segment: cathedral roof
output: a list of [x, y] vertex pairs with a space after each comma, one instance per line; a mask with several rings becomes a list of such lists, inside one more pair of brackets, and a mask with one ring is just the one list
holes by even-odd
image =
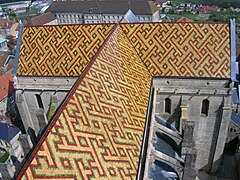
[[[230, 42], [229, 25], [225, 23], [137, 23], [135, 24], [122, 24], [120, 25], [140, 57], [150, 72], [154, 76], [203, 77], [222, 78], [230, 78]], [[32, 27], [24, 27], [24, 31], [22, 37], [22, 41], [17, 72], [17, 76], [79, 76], [93, 57], [95, 56], [113, 28], [114, 24], [98, 25], [70, 25], [54, 26]]]
[[163, 76], [194, 77], [226, 78], [230, 78], [230, 34], [229, 25], [226, 23], [153, 23], [145, 24], [139, 23], [141, 24], [127, 24], [121, 25], [126, 34], [144, 63], [147, 67], [152, 76]]
[[151, 77], [149, 73], [124, 33], [120, 27], [118, 27], [104, 44], [100, 50], [97, 57], [91, 60], [86, 70], [79, 79], [65, 101], [65, 102], [53, 119], [51, 124], [35, 149], [32, 155], [19, 176], [28, 179], [49, 178], [60, 179], [69, 178], [76, 179], [101, 178], [109, 179], [110, 177], [118, 179], [134, 179], [136, 175], [144, 127], [150, 87], [151, 81]]
[[99, 50], [102, 45], [113, 28], [114, 24], [106, 24], [104, 25], [80, 25], [46, 26], [24, 27], [23, 31], [19, 57], [18, 64], [17, 76], [77, 76], [81, 75], [86, 66]]
[[146, 24], [136, 23], [138, 24], [94, 25], [76, 25], [33, 27], [25, 27], [23, 35], [17, 76], [79, 76], [78, 80], [51, 121], [43, 135], [19, 174], [18, 179], [85, 179], [90, 178], [135, 179], [137, 172], [147, 109], [152, 76], [178, 76], [230, 78], [230, 54], [229, 29], [228, 24], [174, 23], [150, 23]]

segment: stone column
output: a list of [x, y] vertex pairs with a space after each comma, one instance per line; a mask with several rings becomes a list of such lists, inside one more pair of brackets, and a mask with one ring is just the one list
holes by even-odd
[[38, 120], [39, 126], [40, 128], [39, 133], [40, 135], [42, 131], [46, 126], [48, 121], [46, 115], [44, 111], [44, 109], [40, 108], [39, 108], [36, 113], [37, 118]]
[[196, 149], [192, 148], [190, 148], [186, 150], [185, 159], [184, 175], [183, 178], [185, 180], [194, 180], [196, 179], [196, 175], [197, 175], [195, 166], [197, 153]]
[[182, 134], [183, 124], [184, 121], [187, 121], [188, 117], [188, 101], [186, 97], [184, 96], [182, 96], [181, 99], [181, 107], [180, 105], [181, 110], [180, 125], [179, 129], [180, 133], [181, 134]]
[[20, 134], [19, 137], [19, 139], [18, 139], [20, 143], [20, 145], [21, 145], [24, 152], [25, 157], [26, 156], [31, 148], [32, 148], [33, 145], [28, 134]]
[[211, 164], [212, 164], [211, 168], [211, 172], [212, 174], [216, 174], [218, 170], [220, 164], [222, 160], [222, 156], [224, 149], [227, 136], [228, 132], [228, 128], [229, 126], [232, 109], [231, 108], [231, 96], [226, 96], [228, 97], [224, 97], [224, 103], [222, 109], [221, 117], [219, 127], [215, 133], [217, 133], [217, 135], [215, 143], [216, 143], [214, 151], [214, 156], [213, 156]]
[[194, 125], [196, 124], [192, 121], [185, 121], [182, 123], [184, 123], [183, 127], [184, 127], [183, 139], [182, 148], [182, 156], [186, 158], [185, 159], [184, 166], [185, 164], [183, 179], [186, 180], [195, 180], [196, 178], [197, 172], [196, 174], [196, 169], [195, 165], [196, 161], [197, 152], [195, 148], [195, 143], [193, 137]]

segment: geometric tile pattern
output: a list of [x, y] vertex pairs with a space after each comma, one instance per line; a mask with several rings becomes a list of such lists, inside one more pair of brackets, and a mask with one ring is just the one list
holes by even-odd
[[96, 54], [103, 43], [113, 28], [114, 24], [106, 24], [104, 25], [73, 25], [53, 26], [31, 27], [25, 27], [23, 32], [22, 41], [18, 65], [18, 69], [17, 74], [19, 76], [77, 76], [81, 75], [83, 71], [92, 57]]
[[140, 152], [148, 102], [151, 81], [151, 77], [149, 73], [124, 33], [120, 27], [119, 27], [112, 32], [109, 38], [100, 50], [97, 58], [93, 60], [76, 84], [60, 110], [53, 119], [53, 123], [49, 126], [39, 145], [31, 156], [29, 162], [22, 170], [18, 178], [27, 179], [125, 179], [135, 179], [137, 171]]
[[152, 76], [161, 76], [204, 77], [226, 78], [230, 77], [230, 32], [228, 23], [152, 23], [144, 24], [120, 24], [135, 48], [137, 52], [147, 67]]

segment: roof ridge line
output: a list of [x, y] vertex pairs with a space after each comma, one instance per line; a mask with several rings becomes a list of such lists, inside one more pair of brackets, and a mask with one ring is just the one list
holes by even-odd
[[137, 52], [135, 47], [134, 46], [132, 42], [129, 38], [125, 31], [124, 30], [121, 24], [120, 23], [120, 28], [121, 28], [125, 36], [126, 36], [134, 50], [139, 58], [140, 59], [142, 60], [141, 61], [144, 66], [147, 70], [147, 71], [150, 75], [152, 79], [153, 77], [153, 75], [149, 72], [148, 68], [141, 57], [139, 56], [138, 52]]
[[107, 37], [104, 42], [101, 46], [98, 51], [90, 61], [86, 67], [85, 68], [82, 74], [78, 78], [72, 87], [70, 91], [59, 106], [55, 112], [47, 126], [46, 126], [41, 134], [38, 142], [37, 143], [29, 153], [26, 158], [25, 162], [24, 163], [15, 176], [16, 180], [20, 180], [24, 174], [24, 173], [27, 169], [28, 166], [32, 161], [35, 155], [47, 137], [50, 132], [50, 129], [52, 129], [54, 125], [61, 113], [61, 111], [68, 103], [68, 102], [77, 89], [77, 88], [82, 81], [93, 64], [96, 60], [98, 56], [109, 40], [110, 38], [117, 28], [119, 24], [116, 24], [112, 29], [108, 36]]

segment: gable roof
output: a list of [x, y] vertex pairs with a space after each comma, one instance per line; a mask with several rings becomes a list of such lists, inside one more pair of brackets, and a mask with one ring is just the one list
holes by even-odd
[[111, 178], [120, 179], [134, 179], [136, 176], [145, 121], [151, 80], [151, 77], [141, 60], [120, 27], [117, 27], [112, 33], [103, 46], [96, 57], [91, 60], [84, 74], [82, 74], [61, 108], [55, 116], [51, 124], [46, 131], [40, 142], [35, 149], [29, 160], [23, 169], [18, 178], [35, 179], [40, 178], [59, 179], [68, 178], [79, 179], [98, 178], [107, 179]]
[[95, 14], [122, 14], [124, 15], [129, 9], [130, 8], [136, 16], [137, 15], [151, 15], [157, 11], [158, 9], [153, 3], [143, 0], [145, 1], [130, 1], [130, 3], [126, 0], [111, 0], [99, 1], [95, 1], [89, 0], [91, 1], [54, 1], [49, 7], [46, 11], [48, 12], [57, 13], [75, 13], [90, 14], [88, 13]]
[[29, 26], [38, 26], [46, 24], [56, 19], [56, 18], [53, 13], [47, 12], [49, 13], [45, 13], [35, 17], [30, 20], [26, 25]]
[[175, 22], [194, 22], [194, 21], [188, 18], [181, 16], [183, 17], [181, 17]]
[[[121, 26], [149, 71], [154, 76], [203, 77], [218, 78], [230, 78], [230, 42], [229, 25], [226, 23], [137, 23], [135, 24], [121, 24]], [[18, 67], [17, 76], [79, 76], [82, 72], [90, 60], [98, 51], [111, 31], [114, 25], [110, 24], [102, 25], [104, 24], [92, 25], [69, 25], [57, 26], [35, 27], [25, 27], [24, 30]]]
[[125, 24], [121, 25], [139, 55], [148, 69], [152, 76], [167, 76], [190, 77], [228, 78], [230, 78], [230, 32], [228, 23], [144, 23], [138, 24]]
[[76, 25], [54, 26], [24, 27], [18, 63], [17, 76], [77, 76], [81, 75], [83, 71], [89, 62], [91, 58], [95, 56], [101, 46], [102, 45], [114, 26], [113, 24], [100, 25]]

